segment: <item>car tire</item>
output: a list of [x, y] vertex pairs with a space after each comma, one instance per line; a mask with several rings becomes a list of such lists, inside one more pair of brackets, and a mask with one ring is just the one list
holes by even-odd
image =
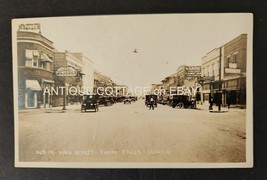
[[180, 101], [177, 105], [177, 107], [181, 109], [184, 108], [184, 104], [181, 102]]

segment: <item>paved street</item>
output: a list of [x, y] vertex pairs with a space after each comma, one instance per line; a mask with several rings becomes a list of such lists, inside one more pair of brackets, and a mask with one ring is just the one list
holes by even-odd
[[231, 109], [225, 113], [210, 113], [205, 106], [198, 106], [198, 109], [174, 109], [166, 105], [160, 105], [154, 110], [149, 110], [144, 104], [144, 100], [139, 100], [130, 104], [118, 103], [108, 107], [100, 107], [98, 113], [92, 112], [80, 113], [80, 106], [67, 107], [67, 111], [63, 113], [59, 108], [35, 110], [30, 110], [19, 113], [19, 161], [35, 161], [88, 162], [151, 162], [244, 162], [246, 153], [245, 149], [246, 135], [245, 131], [246, 125], [245, 110], [235, 109]]

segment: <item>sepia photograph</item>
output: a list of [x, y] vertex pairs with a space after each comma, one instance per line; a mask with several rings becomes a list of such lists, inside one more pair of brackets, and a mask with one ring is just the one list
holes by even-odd
[[248, 168], [253, 167], [253, 78], [252, 73], [253, 15], [249, 13], [217, 13], [212, 14], [168, 14], [80, 16], [12, 19], [12, 39], [14, 102], [15, 167], [83, 168]]

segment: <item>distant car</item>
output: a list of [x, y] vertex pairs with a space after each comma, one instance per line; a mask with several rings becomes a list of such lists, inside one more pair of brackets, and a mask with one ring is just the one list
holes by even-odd
[[84, 99], [82, 104], [81, 107], [81, 112], [86, 112], [86, 110], [92, 109], [96, 112], [98, 111], [98, 107], [99, 103], [98, 105], [99, 96], [97, 95], [86, 95], [82, 97], [84, 98], [82, 99]]
[[195, 109], [196, 107], [196, 101], [194, 100], [190, 100], [189, 96], [185, 95], [173, 95], [172, 102], [171, 100], [171, 105], [174, 109], [175, 107], [180, 108], [188, 108]]
[[124, 101], [124, 104], [131, 104], [132, 100], [129, 98], [125, 98], [127, 99], [124, 99], [123, 103]]
[[131, 96], [129, 97], [132, 102], [133, 102], [137, 101], [137, 97]]

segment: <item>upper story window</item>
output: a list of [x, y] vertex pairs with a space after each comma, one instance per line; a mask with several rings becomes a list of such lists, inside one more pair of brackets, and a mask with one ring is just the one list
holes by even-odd
[[25, 66], [30, 67], [38, 67], [39, 61], [39, 54], [38, 50], [30, 50], [26, 49], [25, 52], [25, 58], [26, 56], [25, 62]]
[[228, 67], [230, 62], [231, 62], [231, 60], [230, 55], [226, 57], [226, 67]]
[[237, 54], [234, 54], [233, 57], [233, 59], [232, 63], [237, 63]]
[[52, 68], [52, 61], [51, 56], [49, 56], [46, 54], [37, 50], [32, 50], [26, 49], [25, 52], [25, 66], [29, 67], [33, 67], [49, 70], [53, 69]]
[[239, 52], [235, 52], [235, 54], [234, 52], [232, 58], [229, 63], [237, 63], [238, 53]]
[[211, 76], [214, 76], [215, 74], [215, 70], [216, 72], [215, 68], [215, 64], [212, 64], [212, 67]]

